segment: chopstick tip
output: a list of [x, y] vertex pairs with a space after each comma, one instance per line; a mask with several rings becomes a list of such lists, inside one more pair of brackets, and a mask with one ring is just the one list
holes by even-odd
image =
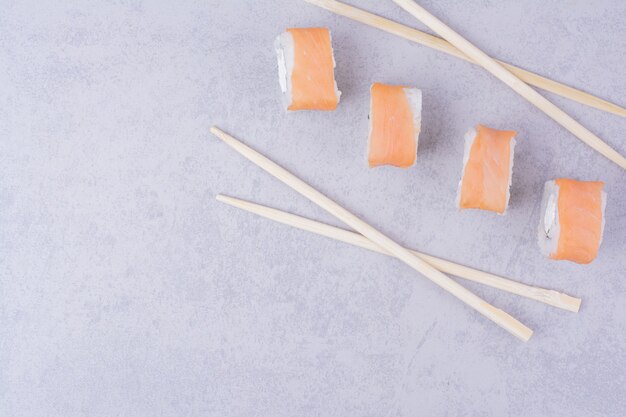
[[229, 198], [228, 196], [221, 194], [217, 194], [215, 197], [215, 198], [217, 201], [225, 203], [228, 202]]
[[569, 297], [571, 298], [571, 304], [570, 304], [572, 308], [570, 310], [573, 312], [577, 313], [579, 312], [582, 300], [578, 298], [573, 297]]
[[241, 207], [244, 202], [245, 204], [245, 202], [236, 198], [232, 197], [222, 194], [217, 194], [215, 198], [216, 198], [216, 200], [222, 203], [233, 206]]

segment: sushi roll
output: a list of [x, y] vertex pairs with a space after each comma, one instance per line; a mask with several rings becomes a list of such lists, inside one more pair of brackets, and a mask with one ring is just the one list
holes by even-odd
[[501, 214], [505, 214], [509, 202], [513, 163], [516, 132], [493, 129], [479, 124], [475, 129], [470, 129], [465, 136], [465, 147], [463, 161], [463, 169], [457, 196], [457, 208], [462, 209], [479, 209], [491, 211]]
[[411, 167], [415, 162], [421, 123], [422, 91], [416, 88], [375, 83], [371, 87], [370, 116], [370, 128], [368, 144], [368, 161], [370, 168], [382, 165], [390, 165], [403, 168]]
[[559, 260], [567, 260], [581, 264], [587, 264], [593, 261], [597, 255], [602, 240], [605, 222], [604, 217], [606, 202], [606, 195], [603, 182], [587, 181], [580, 181], [563, 178], [545, 182], [543, 199], [541, 207], [541, 216], [538, 229], [538, 243], [542, 254], [552, 259]]
[[337, 88], [334, 76], [335, 63], [331, 41], [330, 31], [326, 28], [290, 28], [276, 38], [275, 45], [278, 61], [279, 81], [286, 108], [291, 111], [300, 110], [333, 110], [337, 107], [341, 93]]

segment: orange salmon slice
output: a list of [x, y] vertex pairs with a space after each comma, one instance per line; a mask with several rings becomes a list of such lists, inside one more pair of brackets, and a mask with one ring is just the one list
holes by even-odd
[[602, 194], [604, 183], [599, 181], [580, 181], [561, 178], [554, 181], [559, 186], [558, 203], [558, 216], [560, 228], [560, 234], [556, 253], [551, 255], [551, 259], [568, 260], [583, 264], [590, 263], [597, 255], [601, 240], [603, 219]]
[[512, 155], [512, 142], [517, 132], [493, 129], [479, 124], [476, 128], [476, 132], [463, 173], [460, 190], [459, 203], [459, 209], [481, 209], [504, 214], [508, 203], [508, 194], [509, 190]]
[[[370, 119], [370, 128], [368, 159], [369, 167], [384, 165], [390, 165], [403, 168], [409, 167], [415, 163], [417, 148], [417, 135], [421, 126], [415, 126], [413, 110], [406, 93], [407, 87], [374, 83], [371, 88]], [[410, 89], [416, 91], [420, 90]]]
[[290, 28], [286, 30], [292, 35], [294, 43], [294, 64], [291, 76], [292, 88], [292, 100], [288, 110], [335, 110], [339, 101], [335, 91], [334, 64], [330, 33], [327, 28]]

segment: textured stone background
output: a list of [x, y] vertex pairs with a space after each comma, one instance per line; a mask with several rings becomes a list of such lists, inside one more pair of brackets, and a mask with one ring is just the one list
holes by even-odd
[[[0, 416], [623, 416], [626, 409], [626, 174], [604, 159], [477, 67], [333, 15], [299, 1], [4, 1], [0, 15]], [[490, 54], [626, 105], [626, 3], [622, 1], [423, 1], [424, 5]], [[511, 313], [536, 330], [529, 344], [521, 343], [397, 261], [266, 221], [214, 201], [220, 191], [336, 224], [332, 218], [234, 153], [207, 133], [211, 124], [219, 125], [270, 156], [405, 245], [530, 283], [562, 290], [584, 298], [578, 315], [476, 285], [466, 285], [489, 301]], [[608, 193], [605, 239], [596, 262], [588, 266], [543, 260], [535, 242], [542, 183], [558, 176], [605, 180]], [[280, 102], [272, 39], [287, 26], [329, 25], [333, 32], [342, 102], [336, 112], [284, 114]], [[458, 212], [452, 207], [461, 164], [463, 131], [477, 123], [519, 130], [510, 209], [506, 218], [479, 212]], [[375, 81], [416, 85], [424, 91], [423, 127], [417, 165], [409, 170], [365, 168], [369, 84]], [[625, 120], [549, 95], [557, 103], [625, 154]], [[357, 3], [399, 21], [422, 27], [388, 0]]]

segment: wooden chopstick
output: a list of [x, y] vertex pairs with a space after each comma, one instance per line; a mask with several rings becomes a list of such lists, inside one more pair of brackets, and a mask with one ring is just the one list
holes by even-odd
[[[409, 251], [443, 272], [537, 301], [559, 308], [578, 313], [582, 300], [556, 291], [524, 284], [502, 277], [465, 266], [409, 249]], [[312, 220], [276, 209], [229, 196], [219, 194], [215, 197], [219, 201], [277, 222], [356, 246], [388, 255], [389, 253], [360, 234]]]
[[397, 4], [456, 47], [475, 62], [480, 65], [550, 117], [585, 143], [624, 169], [626, 169], [626, 159], [615, 150], [586, 128], [536, 91], [453, 30], [412, 0], [392, 0]]
[[[445, 40], [380, 16], [335, 0], [303, 0], [309, 3], [334, 13], [398, 36], [408, 40], [474, 63], [474, 61]], [[522, 80], [530, 84], [542, 89], [591, 107], [626, 118], [626, 109], [590, 94], [569, 86], [552, 80], [502, 61], [496, 60], [503, 66]]]
[[528, 341], [532, 335], [533, 331], [507, 313], [491, 305], [407, 250], [403, 247], [353, 214], [283, 168], [266, 157], [214, 126], [210, 130], [214, 135], [252, 162], [325, 210], [355, 230], [441, 287], [486, 317], [523, 341]]

